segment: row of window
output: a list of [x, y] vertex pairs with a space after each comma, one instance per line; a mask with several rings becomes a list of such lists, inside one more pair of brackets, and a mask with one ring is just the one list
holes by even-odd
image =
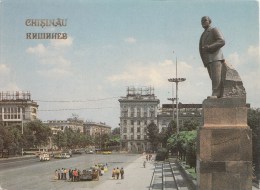
[[[143, 112], [142, 116], [140, 112], [135, 113], [137, 114], [135, 115], [133, 111], [132, 113], [131, 111], [130, 116], [127, 111], [122, 111], [121, 114], [122, 117], [130, 117], [128, 116], [132, 117], [136, 117], [134, 116], [139, 117], [148, 117], [148, 113], [147, 112]], [[155, 117], [155, 112], [154, 111], [150, 111], [149, 117], [150, 116], [151, 117]]]
[[143, 139], [141, 139], [141, 135], [137, 135], [136, 138], [136, 139], [134, 137], [134, 135], [131, 135], [129, 139], [126, 134], [125, 136], [124, 134], [123, 139], [126, 140], [143, 140], [147, 140], [147, 136], [145, 135], [144, 134]]
[[[124, 127], [123, 129], [123, 133], [127, 133], [127, 127]], [[137, 127], [137, 133], [140, 133], [141, 132], [141, 128], [139, 127]], [[131, 133], [134, 133], [134, 127], [131, 127], [130, 130]], [[147, 128], [145, 127], [144, 129], [144, 133], [146, 133], [147, 132]]]

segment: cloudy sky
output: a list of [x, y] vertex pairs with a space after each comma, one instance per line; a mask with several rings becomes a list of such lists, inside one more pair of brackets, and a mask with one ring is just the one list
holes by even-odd
[[[211, 82], [199, 56], [198, 46], [200, 36], [203, 31], [200, 22], [202, 16], [207, 15], [211, 17], [213, 26], [219, 27], [225, 38], [227, 44], [222, 48], [226, 59], [239, 72], [247, 92], [247, 101], [253, 107], [260, 108], [259, 30], [259, 6], [258, 1], [248, 0], [205, 1], [163, 0], [124, 1], [106, 0], [73, 0], [68, 1], [62, 0], [36, 0], [0, 0], [0, 91], [30, 91], [33, 99], [39, 103], [39, 118], [44, 121], [55, 119], [66, 119], [76, 113], [81, 119], [99, 122], [105, 122], [113, 127], [118, 127], [120, 110], [118, 99], [126, 94], [126, 87], [131, 86], [139, 87], [150, 86], [154, 87], [156, 96], [160, 99], [160, 104], [171, 103], [166, 99], [172, 96], [172, 84], [168, 82], [168, 78], [176, 77], [175, 68], [177, 59], [178, 65], [178, 77], [183, 77], [187, 80], [179, 85], [179, 101], [183, 103], [201, 103], [211, 92]], [[67, 19], [67, 27], [31, 27], [25, 25], [26, 19], [58, 19], [56, 18]], [[26, 40], [26, 33], [32, 32], [64, 32], [68, 34], [68, 40]]]

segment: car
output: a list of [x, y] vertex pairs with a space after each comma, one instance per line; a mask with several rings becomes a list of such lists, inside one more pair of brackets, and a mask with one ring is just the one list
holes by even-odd
[[94, 151], [90, 150], [86, 151], [86, 154], [94, 154]]
[[39, 155], [40, 162], [41, 161], [49, 161], [50, 159], [50, 155], [47, 153], [43, 153]]
[[102, 154], [106, 154], [105, 155], [113, 153], [110, 151], [103, 151]]
[[69, 153], [61, 153], [61, 158], [66, 159], [71, 157]]
[[82, 151], [83, 150], [77, 149], [75, 150], [74, 151], [73, 149], [72, 154], [83, 154], [81, 153], [85, 151], [84, 150]]
[[80, 176], [80, 180], [92, 180], [93, 178], [93, 170], [91, 169], [87, 170], [83, 170]]

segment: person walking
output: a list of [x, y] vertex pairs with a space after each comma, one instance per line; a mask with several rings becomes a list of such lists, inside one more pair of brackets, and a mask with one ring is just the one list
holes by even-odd
[[146, 165], [146, 161], [143, 162], [143, 166], [145, 169]]
[[62, 179], [61, 178], [61, 170], [59, 168], [57, 172], [58, 172], [58, 180]]
[[116, 171], [115, 167], [112, 171], [112, 177], [114, 180], [116, 175]]
[[67, 180], [67, 170], [68, 169], [64, 168], [63, 173], [64, 173], [63, 178], [65, 180]]
[[117, 166], [116, 173], [116, 178], [119, 179], [120, 171], [118, 167]]
[[124, 170], [122, 166], [120, 170], [121, 179], [124, 179]]

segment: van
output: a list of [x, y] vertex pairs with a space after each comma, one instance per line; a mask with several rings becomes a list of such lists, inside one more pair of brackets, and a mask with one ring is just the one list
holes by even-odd
[[50, 159], [50, 157], [48, 153], [43, 153], [39, 155], [40, 162], [41, 161], [49, 161]]

